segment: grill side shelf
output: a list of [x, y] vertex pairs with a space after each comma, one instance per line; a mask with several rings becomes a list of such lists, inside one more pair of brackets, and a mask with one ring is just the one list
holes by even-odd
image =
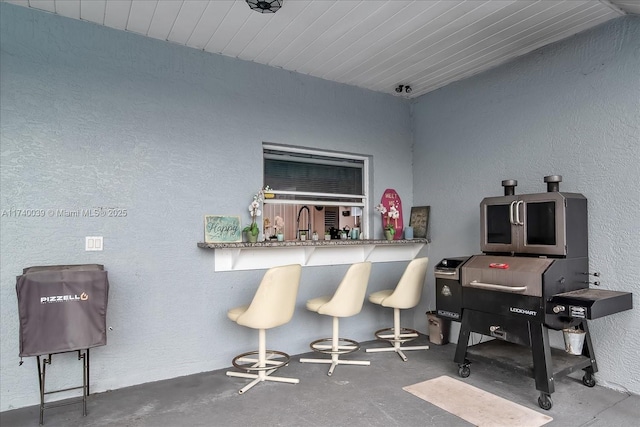
[[593, 289], [585, 288], [564, 293], [553, 295], [548, 302], [546, 310], [547, 314], [556, 314], [565, 315], [571, 317], [579, 317], [589, 319], [595, 319], [628, 310], [632, 309], [632, 293], [600, 289]]

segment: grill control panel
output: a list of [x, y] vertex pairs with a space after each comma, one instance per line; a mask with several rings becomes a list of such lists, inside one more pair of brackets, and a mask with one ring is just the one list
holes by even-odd
[[570, 317], [579, 318], [586, 318], [586, 311], [587, 311], [586, 307], [573, 306], [569, 306], [569, 313]]
[[587, 317], [587, 307], [571, 305], [567, 306], [561, 305], [555, 305], [552, 309], [553, 313], [559, 315], [565, 316], [573, 318], [579, 318], [583, 319]]

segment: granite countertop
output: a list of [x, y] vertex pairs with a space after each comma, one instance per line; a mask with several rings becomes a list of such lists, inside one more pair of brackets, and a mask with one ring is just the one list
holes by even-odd
[[416, 238], [411, 240], [403, 239], [396, 240], [376, 239], [338, 239], [328, 240], [284, 241], [268, 240], [261, 242], [253, 243], [243, 242], [221, 243], [210, 243], [198, 242], [197, 246], [201, 248], [214, 249], [252, 248], [267, 248], [290, 247], [333, 247], [346, 246], [369, 245], [386, 245], [419, 244], [425, 244], [430, 242], [425, 238]]

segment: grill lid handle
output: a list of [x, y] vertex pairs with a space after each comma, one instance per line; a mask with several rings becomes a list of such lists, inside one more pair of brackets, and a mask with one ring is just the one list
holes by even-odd
[[526, 291], [527, 287], [525, 286], [511, 286], [494, 284], [479, 282], [476, 280], [472, 280], [468, 285], [468, 286], [476, 288], [501, 291], [512, 293], [520, 293]]

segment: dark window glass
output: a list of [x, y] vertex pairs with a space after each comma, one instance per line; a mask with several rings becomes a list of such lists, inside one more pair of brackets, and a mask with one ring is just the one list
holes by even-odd
[[547, 245], [556, 246], [556, 233], [555, 202], [551, 201], [549, 202], [532, 202], [526, 203], [526, 245]]
[[265, 155], [264, 162], [264, 183], [269, 185], [272, 189], [277, 190], [320, 193], [363, 195], [363, 161], [357, 160], [332, 158], [323, 156], [280, 152], [273, 150], [264, 150]]
[[509, 215], [509, 205], [488, 205], [486, 208], [486, 217], [487, 243], [507, 244], [511, 244], [512, 233], [511, 232], [511, 225]]

